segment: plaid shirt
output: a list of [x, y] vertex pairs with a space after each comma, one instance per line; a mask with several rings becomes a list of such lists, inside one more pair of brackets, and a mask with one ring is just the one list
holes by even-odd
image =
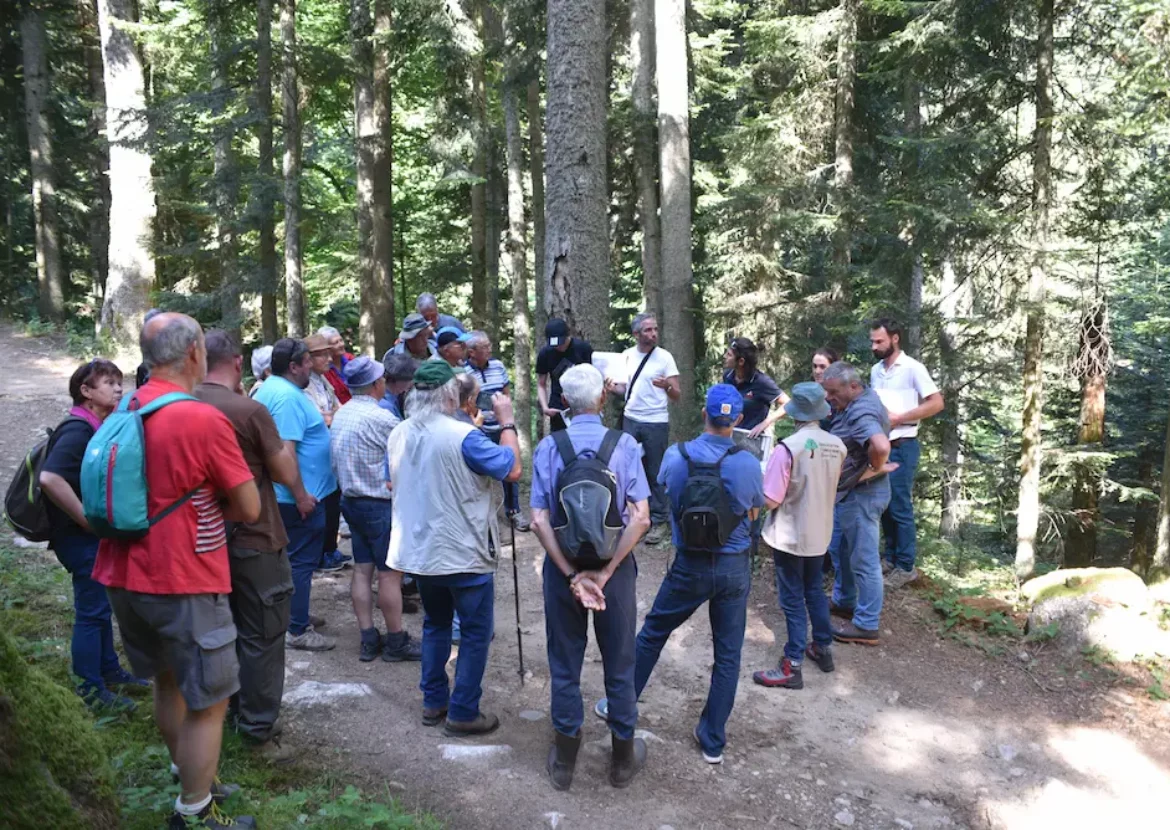
[[[484, 368], [479, 368], [469, 361], [466, 364], [466, 369], [478, 379], [480, 384], [480, 393], [494, 394], [506, 389], [510, 383], [509, 375], [505, 364], [498, 359], [490, 358]], [[496, 432], [500, 427], [491, 408], [483, 410], [484, 415], [483, 429], [488, 432]]]
[[332, 467], [343, 496], [391, 499], [391, 491], [387, 489], [386, 448], [389, 435], [400, 422], [391, 412], [379, 406], [378, 401], [369, 395], [356, 395], [338, 411], [334, 418], [330, 433]]

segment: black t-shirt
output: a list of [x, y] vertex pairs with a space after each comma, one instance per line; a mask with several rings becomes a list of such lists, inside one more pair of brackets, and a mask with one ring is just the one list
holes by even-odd
[[[64, 479], [81, 499], [80, 471], [87, 446], [95, 431], [87, 421], [79, 418], [70, 418], [63, 422], [54, 432], [49, 452], [42, 467], [42, 471], [54, 473]], [[83, 535], [87, 532], [74, 523], [72, 519], [51, 500], [46, 497], [47, 509], [55, 535]]]
[[739, 426], [743, 429], [751, 429], [763, 422], [766, 418], [773, 403], [781, 394], [781, 390], [774, 380], [764, 373], [757, 371], [748, 379], [743, 382], [736, 382], [734, 369], [729, 369], [724, 372], [723, 383], [734, 385], [744, 398], [743, 419]]
[[590, 363], [592, 359], [593, 347], [587, 342], [578, 338], [572, 338], [565, 352], [558, 351], [556, 347], [545, 345], [538, 354], [536, 365], [536, 375], [549, 375], [551, 380], [549, 394], [549, 407], [556, 409], [565, 409], [561, 396], [560, 377], [570, 368], [575, 365]]

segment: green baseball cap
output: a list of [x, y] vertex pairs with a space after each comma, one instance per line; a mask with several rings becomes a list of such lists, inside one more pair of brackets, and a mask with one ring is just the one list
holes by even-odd
[[425, 390], [431, 390], [439, 388], [455, 378], [455, 374], [451, 366], [445, 361], [430, 360], [422, 363], [416, 371], [413, 378], [416, 389]]

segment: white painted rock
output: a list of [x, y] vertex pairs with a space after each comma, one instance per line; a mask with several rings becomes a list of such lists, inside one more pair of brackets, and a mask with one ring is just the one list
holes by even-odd
[[441, 759], [451, 761], [475, 761], [505, 755], [511, 752], [511, 745], [474, 745], [452, 744], [440, 744]]
[[372, 695], [372, 689], [365, 683], [323, 683], [315, 681], [306, 681], [284, 695], [283, 704], [291, 706], [330, 705], [343, 699], [368, 696]]

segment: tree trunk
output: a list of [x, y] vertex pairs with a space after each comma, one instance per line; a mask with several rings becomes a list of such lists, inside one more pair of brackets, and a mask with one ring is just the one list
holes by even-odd
[[600, 350], [610, 346], [609, 317], [610, 276], [608, 272], [606, 117], [607, 102], [605, 0], [549, 0], [547, 50], [546, 175], [547, 197], [545, 208], [546, 234], [544, 263], [549, 315], [564, 317], [574, 335], [583, 337]]
[[537, 78], [529, 82], [527, 90], [527, 105], [529, 160], [531, 191], [531, 214], [533, 229], [533, 253], [536, 297], [535, 330], [538, 341], [543, 337], [548, 317], [547, 300], [548, 289], [547, 274], [544, 264], [545, 246], [545, 174], [540, 102], [540, 83]]
[[258, 258], [259, 264], [258, 285], [261, 297], [261, 325], [263, 342], [270, 344], [280, 337], [276, 294], [278, 285], [275, 244], [275, 220], [274, 216], [275, 188], [273, 150], [272, 87], [272, 53], [271, 36], [273, 0], [257, 0], [257, 74], [255, 90], [255, 115], [257, 126], [258, 154], [258, 183], [255, 189], [255, 211], [258, 234]]
[[1157, 539], [1147, 578], [1148, 583], [1153, 584], [1170, 578], [1170, 416], [1168, 419], [1160, 484], [1161, 490], [1157, 522]]
[[661, 262], [661, 227], [658, 211], [656, 116], [653, 91], [655, 68], [654, 43], [655, 37], [654, 0], [630, 0], [630, 58], [633, 74], [631, 95], [633, 110], [633, 161], [637, 194], [637, 213], [642, 234], [641, 253], [643, 272], [643, 292], [645, 307], [661, 319], [664, 313]]
[[672, 428], [678, 435], [691, 434], [695, 425], [695, 359], [691, 246], [691, 160], [689, 138], [689, 94], [685, 0], [655, 0], [659, 149], [659, 174], [661, 185], [663, 295], [666, 303], [661, 323], [663, 343], [672, 353], [678, 366], [682, 395], [677, 405], [677, 417], [672, 418]]
[[285, 274], [288, 335], [295, 338], [305, 337], [307, 326], [303, 281], [300, 229], [302, 147], [297, 66], [296, 0], [280, 0], [280, 18], [282, 45], [282, 95], [284, 134], [284, 154], [283, 161], [285, 218]]
[[396, 336], [394, 291], [394, 275], [392, 162], [392, 65], [391, 54], [393, 25], [391, 0], [374, 0], [374, 52], [373, 73], [374, 117], [377, 139], [374, 150], [373, 232], [374, 292], [370, 305], [373, 311], [373, 354], [379, 358], [392, 347]]
[[[1077, 442], [1079, 447], [1087, 449], [1099, 448], [1105, 439], [1105, 407], [1109, 353], [1107, 307], [1103, 299], [1082, 316], [1079, 351], [1077, 364], [1081, 378], [1081, 408]], [[1070, 523], [1065, 548], [1065, 567], [1089, 567], [1096, 558], [1098, 505], [1102, 476], [1096, 465], [1082, 461], [1076, 465], [1072, 502], [1074, 520]]]
[[954, 542], [958, 539], [962, 524], [966, 517], [966, 508], [963, 497], [962, 406], [962, 358], [958, 342], [959, 318], [969, 311], [964, 299], [969, 283], [959, 286], [951, 257], [947, 255], [943, 260], [940, 287], [939, 311], [943, 319], [939, 334], [940, 380], [944, 393], [945, 407], [941, 418], [942, 484], [941, 511], [939, 532], [941, 538]]
[[853, 117], [857, 61], [856, 56], [859, 0], [841, 0], [837, 62], [837, 79], [835, 95], [835, 164], [833, 184], [833, 200], [838, 213], [832, 241], [831, 299], [839, 306], [847, 305], [850, 297], [851, 239], [851, 209], [849, 205], [853, 180]]
[[503, 101], [505, 124], [508, 191], [508, 224], [507, 247], [512, 286], [514, 354], [514, 407], [522, 450], [527, 460], [531, 447], [532, 425], [531, 376], [532, 345], [531, 322], [529, 318], [523, 176], [523, 153], [517, 89], [512, 80], [506, 79], [503, 90]]
[[231, 94], [229, 83], [230, 28], [225, 0], [213, 0], [209, 5], [211, 30], [212, 76], [211, 112], [214, 122], [213, 176], [215, 188], [215, 230], [221, 313], [221, 328], [233, 334], [239, 343], [241, 312], [237, 264], [236, 215], [238, 193], [237, 169], [232, 146], [234, 132], [230, 117], [224, 118]]
[[136, 45], [126, 25], [135, 23], [135, 4], [130, 0], [98, 0], [98, 14], [101, 37], [107, 108], [106, 120], [110, 150], [110, 186], [111, 190], [109, 272], [101, 316], [101, 330], [112, 338], [118, 360], [124, 369], [139, 363], [138, 340], [144, 314], [148, 308], [155, 277], [155, 262], [150, 248], [156, 209], [149, 151], [145, 147], [147, 124], [143, 66]]
[[1054, 48], [1054, 0], [1038, 0], [1037, 72], [1035, 92], [1036, 124], [1033, 143], [1032, 244], [1033, 251], [1027, 299], [1027, 317], [1023, 377], [1023, 408], [1015, 570], [1021, 580], [1035, 571], [1036, 542], [1040, 515], [1040, 480], [1043, 445], [1042, 438], [1044, 309], [1046, 289], [1047, 250], [1050, 222], [1051, 155], [1053, 106], [1051, 91]]
[[[922, 310], [925, 269], [923, 252], [914, 222], [909, 221], [903, 233], [910, 247], [911, 259], [906, 346], [908, 353], [920, 358], [922, 353]], [[911, 140], [918, 140], [921, 129], [921, 90], [917, 78], [911, 76], [904, 83], [904, 135]], [[904, 162], [906, 179], [911, 182], [918, 176], [919, 156], [917, 148], [911, 148], [905, 153]]]
[[[1157, 506], [1148, 505], [1144, 499], [1135, 503], [1135, 512], [1132, 529], [1131, 569], [1145, 578], [1149, 573], [1151, 565], [1151, 533], [1156, 523]], [[1154, 485], [1154, 473], [1153, 456], [1156, 448], [1145, 446], [1140, 456], [1138, 471], [1138, 479], [1141, 486], [1147, 489], [1152, 489]]]
[[43, 320], [58, 322], [64, 319], [65, 279], [62, 265], [48, 105], [49, 90], [48, 47], [44, 18], [36, 0], [25, 0], [20, 25], [23, 57], [25, 110], [29, 151], [38, 285], [38, 313]]
[[485, 62], [483, 41], [484, 33], [484, 0], [470, 0], [469, 16], [479, 39], [477, 54], [473, 55], [469, 89], [473, 115], [474, 154], [472, 164], [473, 183], [471, 189], [471, 240], [472, 326], [476, 329], [486, 328], [489, 311], [487, 265], [487, 201], [486, 196], [488, 169], [488, 135]]
[[90, 159], [93, 200], [89, 215], [90, 271], [94, 292], [99, 299], [104, 296], [108, 272], [110, 205], [109, 150], [106, 134], [106, 107], [100, 35], [98, 30], [96, 0], [80, 0], [78, 7], [84, 30], [86, 62], [90, 103], [87, 124], [87, 138], [92, 148]]

